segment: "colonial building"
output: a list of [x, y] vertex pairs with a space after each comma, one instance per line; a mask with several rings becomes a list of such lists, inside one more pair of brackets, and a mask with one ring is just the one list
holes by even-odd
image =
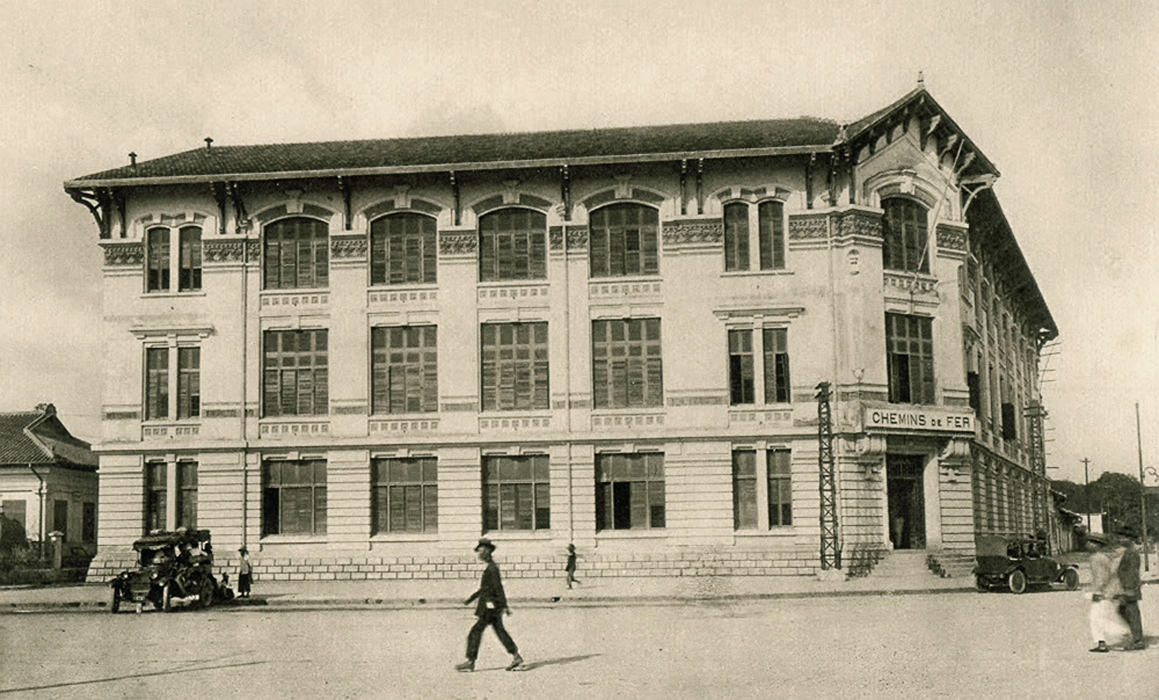
[[[51, 532], [60, 532], [65, 554], [82, 549], [89, 554], [95, 553], [97, 545], [98, 460], [88, 443], [74, 437], [60, 421], [52, 404], [41, 404], [33, 411], [0, 413], [0, 513], [3, 517], [0, 528], [18, 526], [31, 544], [47, 543]], [[0, 537], [4, 543], [11, 543], [11, 534]]]
[[635, 128], [251, 146], [212, 145], [71, 180], [64, 189], [94, 213], [104, 253], [106, 373], [100, 458], [102, 527], [92, 578], [121, 566], [134, 540], [152, 528], [210, 528], [219, 554], [247, 545], [259, 576], [288, 579], [453, 577], [473, 575], [471, 549], [481, 534], [498, 542], [510, 576], [558, 576], [568, 543], [575, 543], [589, 575], [813, 574], [822, 569], [864, 571], [885, 551], [902, 548], [971, 555], [977, 533], [1032, 532], [1047, 512], [1037, 374], [1039, 349], [1058, 333], [991, 189], [997, 170], [921, 85], [893, 104], [851, 125], [811, 118]]

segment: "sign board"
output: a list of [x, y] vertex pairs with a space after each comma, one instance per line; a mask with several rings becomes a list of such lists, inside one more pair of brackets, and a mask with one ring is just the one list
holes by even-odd
[[974, 413], [970, 412], [965, 413], [931, 407], [907, 407], [881, 408], [865, 407], [863, 421], [866, 429], [909, 431], [924, 431], [965, 433], [974, 434], [976, 425]]

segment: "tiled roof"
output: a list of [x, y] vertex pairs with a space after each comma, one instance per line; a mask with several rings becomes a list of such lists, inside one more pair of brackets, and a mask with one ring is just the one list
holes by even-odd
[[688, 155], [756, 150], [807, 148], [826, 149], [834, 143], [840, 125], [830, 120], [803, 117], [790, 119], [559, 131], [280, 144], [200, 148], [89, 175], [65, 184], [82, 187], [93, 182], [165, 178], [204, 179], [229, 175], [370, 171], [374, 169], [521, 162], [585, 161], [666, 154]]
[[45, 411], [5, 413], [0, 413], [0, 465], [23, 464], [53, 464], [95, 470], [98, 458], [92, 453], [89, 443], [75, 438], [56, 417], [53, 408]]

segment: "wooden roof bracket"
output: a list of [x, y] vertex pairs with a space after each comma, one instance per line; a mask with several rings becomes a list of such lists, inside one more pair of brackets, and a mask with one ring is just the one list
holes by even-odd
[[225, 235], [227, 230], [227, 224], [226, 220], [227, 214], [227, 187], [225, 183], [221, 182], [213, 182], [210, 186], [213, 195], [217, 206], [219, 217], [219, 224], [218, 231], [219, 235]]
[[227, 186], [230, 198], [234, 206], [235, 214], [235, 233], [243, 233], [249, 229], [251, 225], [237, 182], [229, 182]]
[[970, 205], [976, 196], [982, 191], [992, 187], [998, 176], [988, 173], [968, 178], [962, 178], [959, 183], [962, 191], [967, 195], [962, 207], [961, 217], [964, 220]]
[[352, 230], [351, 192], [351, 188], [348, 180], [342, 176], [340, 174], [337, 178], [337, 184], [342, 196], [344, 209], [344, 230]]
[[100, 239], [111, 239], [111, 232], [109, 224], [109, 211], [110, 203], [107, 193], [97, 189], [87, 190], [76, 188], [65, 188], [67, 192], [73, 200], [85, 206], [93, 217], [98, 227]]
[[457, 180], [455, 171], [449, 171], [449, 178], [453, 201], [453, 212], [452, 210], [453, 225], [457, 227], [461, 225], [461, 218], [460, 211], [461, 209], [459, 185]]
[[570, 174], [568, 164], [563, 164], [560, 168], [560, 193], [563, 210], [563, 221], [571, 221]]
[[679, 180], [680, 196], [680, 211], [681, 215], [687, 215], [687, 177], [688, 163], [687, 159], [681, 159], [680, 164], [680, 176]]

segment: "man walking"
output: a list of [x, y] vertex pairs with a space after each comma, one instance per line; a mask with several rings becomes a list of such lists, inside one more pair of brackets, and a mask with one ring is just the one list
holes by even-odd
[[1119, 596], [1119, 607], [1120, 613], [1130, 626], [1132, 642], [1128, 650], [1140, 650], [1146, 647], [1138, 602], [1141, 598], [1140, 556], [1136, 546], [1137, 535], [1133, 527], [1125, 526], [1119, 532], [1126, 540], [1126, 547], [1118, 564], [1117, 573], [1122, 590]]
[[481, 538], [475, 548], [478, 558], [487, 565], [482, 575], [480, 588], [464, 602], [466, 606], [477, 599], [476, 611], [477, 621], [470, 631], [467, 640], [466, 661], [455, 666], [455, 670], [462, 672], [473, 672], [483, 633], [487, 626], [493, 627], [498, 638], [505, 648], [512, 656], [512, 660], [505, 670], [512, 671], [523, 663], [516, 644], [504, 628], [502, 618], [505, 612], [510, 614], [500, 576], [499, 569], [492, 557], [495, 546], [489, 539]]

